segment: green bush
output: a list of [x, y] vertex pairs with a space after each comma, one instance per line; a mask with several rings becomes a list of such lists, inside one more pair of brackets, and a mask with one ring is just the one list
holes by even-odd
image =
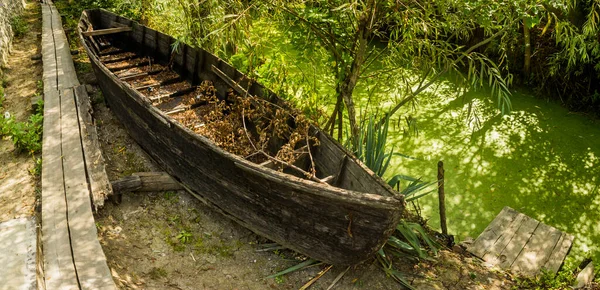
[[[42, 147], [43, 115], [43, 105], [42, 101], [39, 101], [37, 111], [32, 115], [30, 117], [27, 122], [17, 122], [11, 114], [6, 114], [0, 117], [0, 137], [8, 136], [12, 141], [16, 149], [20, 152], [29, 152], [30, 154], [34, 154], [40, 152]], [[4, 98], [0, 98], [0, 105]]]
[[20, 16], [13, 16], [10, 22], [15, 37], [21, 37], [25, 35], [25, 34], [28, 30], [28, 25], [26, 21]]

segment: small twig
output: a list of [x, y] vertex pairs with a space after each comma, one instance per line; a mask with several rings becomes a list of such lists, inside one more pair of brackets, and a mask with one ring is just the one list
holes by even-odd
[[311, 163], [311, 173], [310, 171], [311, 176], [315, 176], [316, 174], [316, 170], [315, 165], [311, 151], [310, 144], [310, 140], [307, 132], [306, 136], [307, 148], [308, 153]]
[[267, 252], [276, 250], [285, 249], [286, 249], [286, 247], [279, 245], [275, 246], [274, 246], [258, 249], [256, 249], [255, 252]]
[[338, 275], [333, 281], [332, 284], [326, 289], [328, 290], [332, 289], [343, 276], [347, 273], [350, 268], [351, 267], [347, 267], [346, 270], [345, 270]]
[[242, 124], [243, 122], [244, 131], [248, 139], [248, 140], [254, 149], [254, 150], [258, 152], [258, 150], [257, 148], [252, 141], [248, 132], [245, 121], [245, 110], [246, 109], [242, 108]]
[[329, 185], [329, 184], [319, 179], [302, 169], [296, 166], [271, 156], [264, 152], [265, 151], [260, 150], [259, 152], [269, 159], [275, 162], [280, 163], [287, 167], [291, 168], [303, 174], [309, 178], [309, 179], [320, 183]]
[[300, 288], [298, 289], [301, 290], [305, 290], [307, 289], [319, 279], [333, 267], [333, 265], [331, 265], [329, 266], [320, 272], [312, 279]]

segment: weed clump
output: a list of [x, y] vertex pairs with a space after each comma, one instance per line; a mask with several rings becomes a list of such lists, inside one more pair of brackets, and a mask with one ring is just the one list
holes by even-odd
[[29, 28], [27, 23], [25, 19], [23, 17], [19, 16], [15, 16], [11, 18], [10, 23], [13, 32], [15, 37], [19, 38], [25, 35]]
[[[43, 115], [43, 101], [40, 99], [35, 113], [31, 115], [27, 122], [18, 122], [9, 112], [5, 112], [0, 118], [0, 137], [9, 137], [12, 141], [16, 149], [20, 152], [27, 152], [33, 155], [40, 152], [42, 147]], [[2, 108], [2, 104], [5, 98], [3, 94], [0, 98], [0, 108]]]

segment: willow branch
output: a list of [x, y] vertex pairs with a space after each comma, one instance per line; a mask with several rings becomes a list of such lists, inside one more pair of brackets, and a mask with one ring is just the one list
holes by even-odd
[[511, 24], [506, 26], [486, 39], [472, 46], [459, 57], [455, 60], [449, 65], [445, 66], [446, 67], [428, 81], [425, 85], [421, 86], [415, 91], [401, 101], [393, 108], [387, 113], [383, 117], [378, 124], [383, 124], [386, 118], [392, 115], [398, 111], [402, 106], [411, 101], [418, 95], [422, 92], [428, 88], [433, 84], [444, 74], [449, 70], [449, 68], [454, 66], [461, 62], [464, 58], [478, 48], [482, 46], [487, 44], [496, 38], [504, 33], [511, 26], [514, 21], [510, 23]]

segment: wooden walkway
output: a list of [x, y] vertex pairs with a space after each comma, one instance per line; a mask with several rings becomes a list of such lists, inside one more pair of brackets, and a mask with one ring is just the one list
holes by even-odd
[[91, 197], [106, 194], [93, 178], [96, 174], [91, 169], [90, 165], [100, 160], [89, 160], [98, 156], [92, 153], [88, 133], [94, 128], [88, 128], [85, 120], [88, 116], [87, 108], [82, 110], [76, 103], [89, 104], [89, 98], [84, 88], [78, 82], [66, 37], [62, 28], [60, 16], [52, 3], [47, 1], [42, 4], [43, 24], [42, 41], [44, 96], [44, 124], [42, 158], [42, 232], [44, 279], [46, 289], [116, 289], [102, 249], [98, 241], [96, 227], [93, 216]]
[[521, 213], [509, 207], [504, 208], [467, 250], [485, 261], [488, 266], [497, 267], [519, 274], [530, 277], [539, 274], [542, 269], [557, 273], [571, 247], [574, 237], [555, 228], [544, 224]]

